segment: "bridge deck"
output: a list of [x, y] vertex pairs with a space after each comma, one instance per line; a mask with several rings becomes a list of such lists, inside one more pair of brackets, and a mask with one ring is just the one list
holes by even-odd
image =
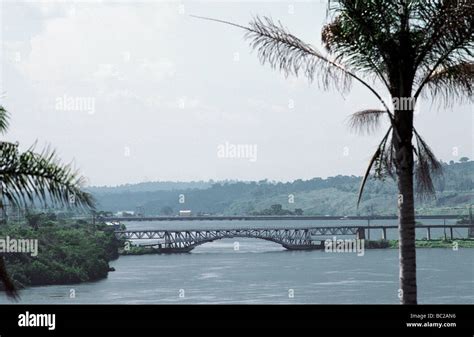
[[[291, 215], [293, 216], [150, 216], [110, 217], [98, 217], [104, 221], [220, 221], [224, 220], [251, 221], [274, 220], [278, 221], [293, 220], [297, 220], [301, 221], [308, 220], [394, 220], [399, 219], [395, 216], [330, 216], [297, 216]], [[415, 219], [437, 219], [441, 220], [454, 219], [459, 219], [461, 215], [417, 215]]]
[[[309, 230], [332, 229], [344, 228], [349, 229], [397, 229], [398, 225], [340, 225], [336, 226], [323, 226], [293, 227], [283, 226], [285, 227], [250, 227], [222, 228], [180, 228], [182, 229], [174, 228], [153, 228], [130, 230], [120, 231], [116, 231], [116, 233], [129, 232], [180, 232], [213, 231], [244, 231], [253, 230], [257, 231], [270, 230]], [[416, 225], [415, 228], [425, 229], [430, 228], [469, 228], [474, 227], [474, 225], [465, 224], [447, 225], [431, 225]]]

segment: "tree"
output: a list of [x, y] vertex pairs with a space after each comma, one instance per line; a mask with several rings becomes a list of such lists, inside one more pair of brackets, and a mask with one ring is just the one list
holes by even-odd
[[459, 160], [459, 162], [464, 163], [469, 161], [469, 158], [467, 157], [461, 157]]
[[170, 206], [165, 206], [161, 208], [160, 213], [161, 215], [165, 215], [167, 216], [172, 215], [174, 211], [173, 210]]
[[[68, 207], [77, 207], [85, 209], [93, 208], [94, 201], [89, 193], [82, 191], [81, 187], [85, 179], [74, 172], [70, 166], [61, 164], [54, 152], [48, 149], [36, 154], [33, 147], [24, 152], [20, 152], [18, 145], [8, 142], [0, 141], [0, 209], [3, 209], [3, 205], [7, 202], [16, 207], [27, 207], [38, 201], [44, 204], [53, 203]], [[8, 296], [15, 299], [18, 295], [16, 289], [7, 272], [3, 256], [0, 256], [0, 279]], [[9, 114], [4, 108], [0, 105], [0, 133], [5, 133], [8, 128]]]
[[304, 212], [303, 209], [299, 208], [295, 208], [294, 213], [293, 211], [294, 215], [298, 215], [299, 216], [303, 215]]
[[[474, 84], [473, 41], [473, 28], [474, 6], [472, 1], [442, 0], [341, 0], [328, 2], [331, 20], [322, 30], [323, 52], [293, 35], [280, 23], [266, 17], [255, 17], [247, 27], [220, 20], [203, 18], [228, 24], [246, 30], [245, 36], [256, 51], [261, 62], [281, 71], [286, 75], [303, 75], [311, 81], [317, 80], [324, 89], [334, 88], [342, 92], [349, 90], [352, 81], [359, 83], [379, 100], [384, 109], [368, 109], [352, 114], [351, 125], [357, 129], [369, 132], [379, 126], [382, 116], [387, 118], [390, 125], [370, 161], [359, 192], [358, 205], [366, 182], [372, 172], [377, 179], [389, 175], [397, 179], [398, 195], [400, 284], [400, 299], [402, 304], [417, 304], [414, 193], [415, 188], [422, 196], [434, 193], [432, 173], [440, 173], [441, 166], [428, 146], [415, 129], [413, 117], [416, 103], [421, 95], [441, 100], [449, 105], [456, 101], [472, 101]], [[369, 80], [376, 80], [391, 96], [393, 107], [382, 100], [382, 95]]]
[[33, 212], [27, 211], [25, 217], [27, 221], [29, 226], [36, 230], [38, 229], [41, 221], [44, 217], [44, 213], [38, 212]]
[[272, 204], [270, 208], [271, 214], [277, 215], [282, 213], [282, 205], [280, 204]]

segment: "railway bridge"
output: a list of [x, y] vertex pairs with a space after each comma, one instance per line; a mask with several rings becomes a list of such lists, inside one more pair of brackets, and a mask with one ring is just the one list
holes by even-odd
[[[387, 230], [398, 230], [398, 225], [344, 226], [333, 226], [309, 227], [304, 228], [298, 227], [276, 227], [220, 229], [178, 229], [116, 230], [115, 234], [117, 238], [134, 241], [137, 240], [143, 240], [152, 241], [153, 243], [147, 245], [156, 247], [164, 253], [169, 253], [188, 252], [197, 246], [220, 239], [235, 238], [252, 238], [261, 239], [277, 243], [290, 250], [299, 250], [324, 249], [324, 239], [330, 236], [353, 236], [357, 239], [366, 239], [366, 232], [370, 241], [370, 230], [380, 230], [382, 233], [382, 239], [387, 240]], [[444, 229], [446, 239], [448, 230], [450, 238], [454, 238], [454, 231], [461, 228], [468, 229], [467, 237], [471, 237], [474, 232], [474, 225], [417, 225], [416, 229], [425, 231], [427, 239], [431, 240], [431, 231], [435, 229]]]
[[351, 226], [339, 226], [335, 227], [290, 228], [248, 228], [226, 229], [197, 229], [175, 230], [137, 230], [115, 231], [116, 238], [128, 240], [151, 240], [156, 242], [151, 245], [155, 246], [164, 253], [188, 252], [197, 246], [220, 239], [235, 238], [252, 238], [261, 239], [277, 243], [290, 250], [302, 250], [319, 249], [323, 248], [323, 242], [317, 239], [318, 236], [328, 236], [353, 235], [361, 239], [365, 237], [365, 232], [363, 227]]

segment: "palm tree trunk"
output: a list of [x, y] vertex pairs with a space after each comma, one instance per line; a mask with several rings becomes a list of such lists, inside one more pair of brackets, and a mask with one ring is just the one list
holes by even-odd
[[399, 252], [400, 274], [400, 299], [402, 304], [417, 304], [416, 260], [415, 235], [415, 217], [414, 208], [413, 185], [413, 160], [411, 163], [411, 170], [407, 169], [401, 170], [398, 175], [399, 203]]
[[413, 189], [413, 182], [414, 162], [412, 144], [412, 137], [413, 113], [410, 111], [403, 111], [395, 115], [395, 118], [400, 139], [393, 138], [396, 152], [396, 162], [398, 181], [398, 188], [399, 192], [398, 201], [399, 233], [399, 248], [400, 282], [399, 297], [402, 304], [417, 304], [416, 258], [415, 237], [414, 187]]

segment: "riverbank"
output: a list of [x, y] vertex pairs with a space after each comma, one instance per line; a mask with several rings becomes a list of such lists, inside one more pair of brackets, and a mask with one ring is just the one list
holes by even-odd
[[[95, 225], [82, 223], [66, 224], [50, 224], [34, 229], [25, 225], [6, 225], [0, 226], [0, 240], [9, 245], [9, 252], [5, 254], [5, 258], [7, 269], [17, 287], [22, 288], [30, 286], [70, 284], [93, 281], [106, 278], [110, 269], [109, 262], [118, 258], [118, 253], [120, 242], [115, 238], [114, 233], [104, 225]], [[21, 244], [25, 249], [28, 241], [31, 249], [36, 243], [37, 251], [32, 250], [19, 252]]]
[[[449, 248], [453, 249], [460, 248], [474, 248], [474, 239], [458, 238], [460, 239], [446, 240], [442, 239], [434, 240], [416, 240], [416, 248]], [[398, 248], [398, 240], [389, 240], [389, 248]]]
[[151, 246], [136, 246], [132, 245], [129, 249], [121, 249], [119, 250], [119, 254], [124, 256], [129, 255], [141, 255], [156, 254], [160, 254], [162, 250], [155, 248]]
[[[449, 248], [453, 249], [462, 248], [474, 248], [474, 239], [462, 238], [450, 240], [441, 239], [427, 240], [428, 239], [416, 240], [415, 243], [416, 248]], [[366, 240], [365, 243], [365, 249], [382, 249], [386, 248], [393, 249], [399, 249], [399, 240], [374, 240], [370, 241]]]

